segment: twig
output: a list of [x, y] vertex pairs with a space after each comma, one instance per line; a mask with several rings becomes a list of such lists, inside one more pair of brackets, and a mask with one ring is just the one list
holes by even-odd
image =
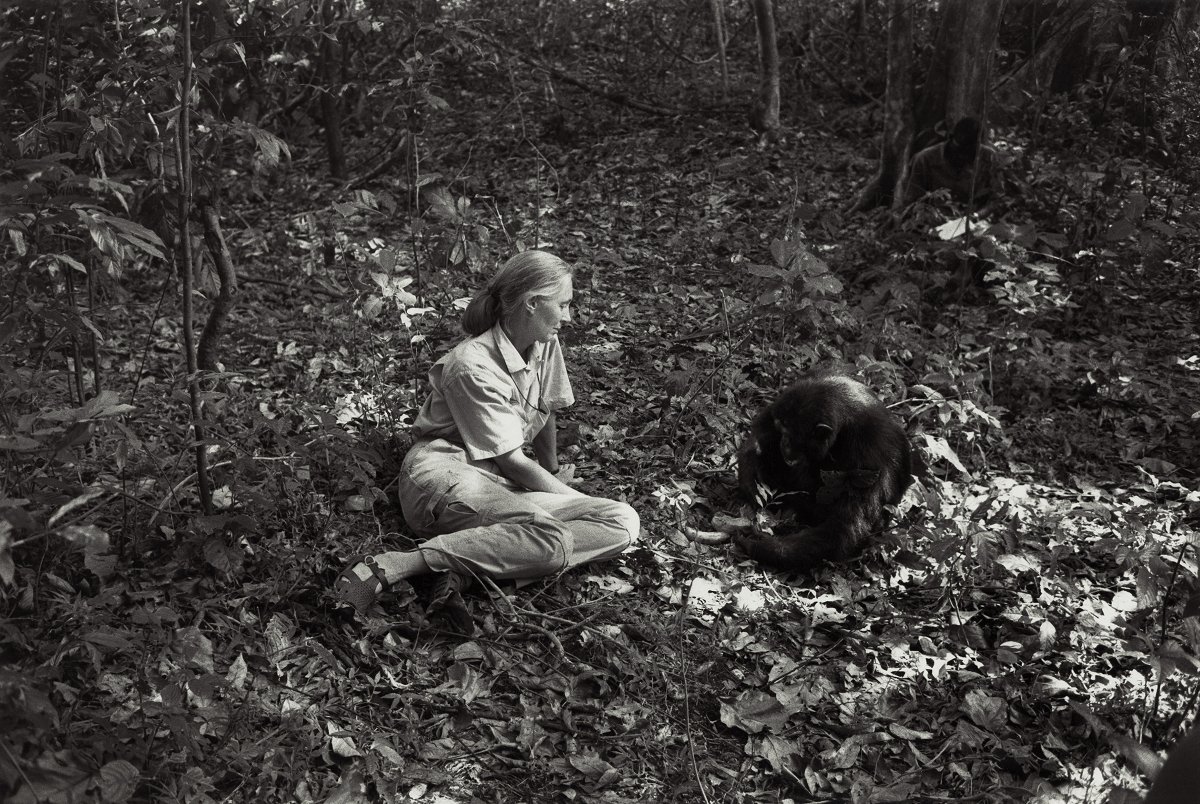
[[626, 106], [656, 116], [683, 114], [681, 110], [653, 105], [629, 97], [622, 93], [592, 86], [556, 67], [541, 62], [512, 49], [490, 36], [479, 31], [475, 31], [476, 35], [497, 49], [505, 52], [523, 62], [552, 76], [557, 79], [616, 104]]
[[36, 789], [33, 783], [25, 773], [22, 766], [13, 755], [5, 743], [6, 742], [0, 741], [0, 747], [4, 752], [11, 767], [15, 768], [24, 781], [27, 790], [34, 790]]
[[683, 643], [683, 631], [685, 616], [689, 603], [689, 593], [694, 574], [681, 595], [679, 615], [676, 619], [678, 644], [677, 648], [680, 658], [680, 681], [682, 688], [682, 698], [684, 714], [684, 729], [687, 736], [687, 746], [691, 767], [697, 787], [703, 800], [706, 804], [710, 802], [696, 756], [690, 707], [691, 698], [688, 667], [688, 654]]
[[701, 380], [694, 384], [692, 393], [685, 401], [675, 419], [670, 430], [669, 439], [674, 439], [682, 417], [703, 386], [726, 364], [733, 355], [753, 337], [754, 332], [750, 332], [717, 363]]
[[310, 290], [320, 294], [324, 294], [328, 297], [334, 299], [341, 299], [345, 295], [319, 285], [302, 285], [298, 286], [291, 282], [271, 278], [243, 276], [240, 280], [243, 283], [250, 283], [267, 284], [282, 287], [291, 290], [299, 289]]
[[718, 44], [719, 51], [703, 59], [692, 58], [686, 55], [677, 47], [666, 41], [662, 34], [655, 16], [652, 12], [648, 15], [650, 19], [650, 29], [656, 40], [674, 56], [680, 60], [697, 66], [701, 66], [710, 63], [715, 59], [723, 57], [724, 51], [738, 36], [744, 30], [748, 27], [747, 23], [754, 18], [747, 15], [733, 33], [723, 37], [724, 24], [716, 34], [721, 38]]
[[[411, 139], [411, 133], [407, 128], [399, 131], [398, 135], [383, 149], [389, 154], [363, 175], [348, 180], [342, 185], [343, 190], [362, 186], [380, 176], [398, 162], [409, 157], [412, 146]], [[375, 161], [373, 157], [367, 164]], [[357, 166], [356, 170], [361, 169], [362, 166]]]
[[[186, 485], [197, 477], [197, 472], [192, 472], [172, 488], [155, 509], [155, 513], [147, 523], [147, 527], [152, 527], [157, 520], [159, 513], [180, 513], [165, 508], [166, 503], [171, 499]], [[298, 456], [248, 456], [250, 460], [259, 461], [289, 461], [298, 459]], [[235, 460], [226, 460], [209, 466], [208, 469], [212, 470], [232, 464]]]

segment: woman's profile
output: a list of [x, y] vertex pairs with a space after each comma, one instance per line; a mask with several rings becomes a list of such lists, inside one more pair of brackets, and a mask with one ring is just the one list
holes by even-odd
[[430, 391], [413, 424], [414, 443], [404, 460], [398, 485], [403, 516], [421, 542], [415, 549], [354, 557], [335, 579], [334, 594], [363, 613], [389, 584], [429, 572], [443, 573], [446, 581], [474, 576], [521, 580], [554, 574], [572, 566], [618, 555], [636, 539], [641, 525], [637, 513], [626, 503], [589, 496], [561, 481], [556, 442], [556, 412], [575, 402], [557, 332], [570, 321], [574, 268], [555, 255], [534, 249], [511, 257], [469, 303], [461, 322], [468, 337], [435, 363], [429, 374]]

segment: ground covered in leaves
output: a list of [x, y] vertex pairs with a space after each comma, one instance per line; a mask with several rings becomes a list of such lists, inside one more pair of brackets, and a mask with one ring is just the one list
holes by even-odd
[[[1182, 190], [1190, 176], [1120, 149], [1058, 152], [1010, 140], [1012, 206], [1002, 226], [946, 241], [937, 211], [849, 216], [841, 211], [870, 173], [870, 117], [798, 118], [784, 140], [766, 148], [719, 113], [669, 119], [603, 106], [547, 133], [531, 100], [501, 105], [468, 81], [446, 98], [460, 116], [429, 133], [417, 223], [396, 178], [348, 188], [322, 180], [317, 152], [270, 175], [248, 176], [232, 240], [244, 287], [207, 401], [219, 515], [195, 517], [173, 287], [148, 274], [138, 291], [112, 301], [144, 324], [140, 339], [106, 351], [111, 393], [87, 411], [55, 410], [47, 422], [92, 421], [92, 443], [55, 459], [74, 464], [78, 482], [37, 486], [43, 508], [76, 530], [22, 547], [5, 599], [3, 701], [10, 752], [34, 757], [10, 801], [124, 800], [362, 802], [1129, 801], [1197, 707], [1196, 510], [1200, 211]], [[522, 587], [482, 584], [467, 592], [467, 621], [427, 612], [428, 589], [402, 584], [383, 600], [384, 615], [361, 619], [334, 605], [328, 586], [350, 555], [408, 543], [392, 495], [404, 429], [420, 400], [427, 366], [457, 338], [458, 303], [498, 258], [539, 245], [579, 263], [576, 321], [565, 337], [578, 403], [565, 418], [563, 447], [586, 488], [631, 502], [643, 516], [643, 540], [623, 558]], [[817, 362], [838, 364], [869, 382], [904, 419], [929, 468], [901, 507], [899, 523], [861, 560], [798, 578], [765, 571], [726, 548], [694, 546], [679, 530], [721, 506], [736, 443], [750, 414], [782, 384]], [[960, 291], [952, 278], [966, 269], [989, 280]]]

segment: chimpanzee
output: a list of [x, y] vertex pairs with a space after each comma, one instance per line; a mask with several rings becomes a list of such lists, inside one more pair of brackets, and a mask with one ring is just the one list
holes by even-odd
[[899, 501], [912, 481], [913, 459], [904, 428], [866, 386], [845, 376], [817, 373], [796, 381], [756, 416], [751, 425], [751, 435], [738, 451], [738, 486], [747, 503], [759, 502], [761, 485], [774, 493], [768, 503], [794, 514], [804, 529], [776, 536], [757, 536], [751, 533], [734, 534], [738, 545], [753, 559], [781, 569], [806, 570], [825, 560], [843, 560], [859, 553], [869, 537], [886, 523], [885, 506]]
[[1195, 801], [1196, 791], [1200, 789], [1200, 726], [1193, 725], [1189, 734], [1173, 747], [1146, 797], [1144, 804], [1188, 804]]
[[993, 148], [981, 142], [984, 133], [981, 124], [975, 118], [965, 117], [957, 121], [946, 141], [934, 144], [917, 152], [909, 165], [903, 191], [903, 200], [906, 205], [939, 188], [947, 188], [953, 200], [959, 203], [973, 201], [977, 212], [995, 200], [996, 168], [997, 157]]

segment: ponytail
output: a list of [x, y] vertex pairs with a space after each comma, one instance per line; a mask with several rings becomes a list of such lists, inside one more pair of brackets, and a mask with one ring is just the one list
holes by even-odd
[[499, 296], [489, 284], [481, 289], [470, 302], [463, 314], [461, 323], [464, 331], [471, 336], [476, 336], [482, 334], [492, 328], [501, 318], [501, 305]]
[[541, 250], [529, 250], [515, 255], [505, 262], [484, 288], [478, 291], [465, 310], [461, 322], [463, 330], [472, 337], [483, 334], [516, 310], [530, 298], [553, 295], [558, 289], [563, 279], [574, 277], [574, 268], [557, 256]]

